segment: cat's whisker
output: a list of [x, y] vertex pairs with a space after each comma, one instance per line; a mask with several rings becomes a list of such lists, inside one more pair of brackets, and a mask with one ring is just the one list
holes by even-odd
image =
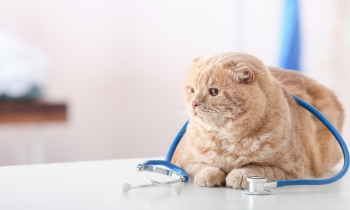
[[183, 123], [187, 121], [188, 119], [189, 118], [177, 119], [173, 118], [175, 119], [167, 119], [167, 121], [170, 121], [172, 123]]
[[170, 115], [175, 116], [187, 116], [188, 114], [187, 110], [185, 111], [173, 111], [175, 112], [172, 114]]
[[174, 113], [172, 114], [167, 116], [167, 120], [171, 120], [173, 122], [183, 122], [187, 120], [188, 118], [188, 112], [187, 110], [183, 110], [181, 111], [173, 111]]

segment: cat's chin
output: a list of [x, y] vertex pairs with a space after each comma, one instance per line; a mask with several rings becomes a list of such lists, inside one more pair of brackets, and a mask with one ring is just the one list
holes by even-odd
[[190, 121], [192, 121], [196, 123], [198, 125], [206, 130], [211, 131], [217, 131], [221, 130], [221, 129], [223, 125], [220, 125], [216, 123], [215, 122], [214, 124], [215, 120], [213, 120], [198, 116], [199, 115], [194, 115], [190, 117]]
[[207, 130], [212, 130], [210, 131], [216, 130], [220, 130], [224, 126], [224, 122], [222, 121], [223, 117], [221, 116], [218, 118], [215, 116], [208, 115], [207, 113], [203, 112], [200, 110], [195, 109], [190, 111], [190, 117], [189, 115], [190, 121], [193, 121], [199, 124], [199, 125]]
[[217, 130], [210, 124], [209, 124], [206, 122], [200, 119], [197, 118], [193, 120], [198, 124], [196, 125], [199, 125], [206, 130], [210, 131], [215, 130]]
[[198, 118], [204, 121], [208, 120], [206, 119], [208, 118], [206, 113], [200, 110], [196, 109], [194, 109], [191, 114], [193, 118]]

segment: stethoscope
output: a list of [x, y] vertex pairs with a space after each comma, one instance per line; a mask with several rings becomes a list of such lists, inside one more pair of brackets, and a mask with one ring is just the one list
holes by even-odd
[[[136, 166], [136, 174], [142, 179], [150, 183], [146, 185], [131, 185], [128, 183], [123, 183], [121, 187], [122, 192], [126, 192], [132, 189], [139, 189], [157, 187], [165, 187], [170, 188], [175, 192], [179, 194], [182, 189], [182, 182], [187, 182], [189, 178], [184, 170], [170, 162], [177, 146], [186, 131], [186, 128], [189, 122], [188, 120], [182, 127], [176, 136], [167, 153], [165, 160], [149, 160]], [[333, 135], [340, 145], [344, 158], [344, 163], [342, 169], [335, 175], [329, 178], [321, 179], [308, 179], [286, 180], [277, 180], [274, 182], [266, 183], [266, 178], [258, 176], [252, 176], [247, 178], [249, 185], [249, 189], [246, 190], [242, 190], [242, 193], [248, 195], [266, 195], [271, 194], [271, 191], [265, 189], [265, 187], [279, 187], [297, 185], [321, 185], [333, 183], [343, 177], [349, 169], [349, 152], [345, 142], [339, 133], [333, 125], [316, 109], [314, 107], [303, 100], [293, 95], [291, 95], [299, 105], [306, 109], [321, 121]], [[141, 173], [146, 171], [168, 176], [173, 178], [176, 180], [165, 182], [161, 182], [148, 178]]]

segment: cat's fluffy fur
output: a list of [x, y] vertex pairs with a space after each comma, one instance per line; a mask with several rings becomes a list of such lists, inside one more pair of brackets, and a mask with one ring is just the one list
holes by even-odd
[[[344, 118], [343, 108], [332, 91], [300, 73], [265, 66], [260, 60], [253, 56], [241, 53], [224, 53], [195, 59], [192, 67], [187, 77], [184, 88], [186, 105], [189, 113], [189, 122], [185, 136], [185, 140], [181, 142], [172, 161], [185, 170], [198, 186], [226, 186], [236, 188], [247, 188], [248, 184], [245, 178], [252, 175], [266, 177], [269, 182], [276, 180], [316, 177], [321, 176], [341, 159], [341, 151], [336, 141], [328, 130], [313, 116], [303, 108], [298, 105], [289, 94], [293, 94], [307, 101], [325, 115], [339, 131], [341, 131]], [[216, 88], [220, 91], [218, 95], [214, 96], [210, 94], [210, 88]]]

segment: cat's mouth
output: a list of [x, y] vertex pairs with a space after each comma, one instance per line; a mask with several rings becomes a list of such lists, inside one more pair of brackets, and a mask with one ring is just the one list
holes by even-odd
[[199, 110], [198, 112], [198, 107], [195, 107], [193, 110], [193, 114], [194, 116], [198, 116]]
[[197, 107], [193, 109], [193, 116], [202, 118], [206, 118], [207, 117], [207, 113], [199, 108], [200, 107]]
[[201, 121], [208, 123], [216, 122], [220, 122], [223, 117], [220, 115], [218, 111], [212, 110], [203, 109], [202, 107], [196, 107], [192, 109], [192, 117], [193, 117]]
[[202, 118], [205, 114], [204, 110], [201, 110], [201, 107], [196, 106], [198, 107], [193, 108], [193, 115], [196, 116], [202, 116]]

